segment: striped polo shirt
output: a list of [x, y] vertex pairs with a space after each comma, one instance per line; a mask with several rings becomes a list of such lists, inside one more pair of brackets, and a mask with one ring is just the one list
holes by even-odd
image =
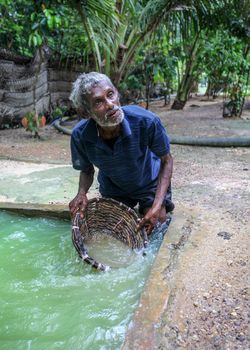
[[80, 121], [73, 130], [71, 140], [71, 148], [72, 162], [74, 169], [78, 170], [87, 171], [93, 167], [93, 165], [99, 169], [98, 178], [100, 192], [104, 197], [120, 196], [124, 196], [140, 198], [154, 185], [157, 180], [160, 168], [160, 157], [170, 152], [169, 138], [158, 116], [138, 106], [130, 105], [122, 107], [124, 114], [124, 118], [122, 122], [122, 131], [115, 143], [112, 150], [98, 134], [96, 124], [92, 118]]

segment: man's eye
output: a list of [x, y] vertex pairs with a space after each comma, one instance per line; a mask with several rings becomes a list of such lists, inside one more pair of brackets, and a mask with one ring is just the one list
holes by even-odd
[[101, 105], [102, 101], [100, 100], [96, 100], [95, 103], [97, 106]]
[[111, 97], [115, 94], [113, 93], [115, 92], [111, 91], [108, 93], [108, 97]]

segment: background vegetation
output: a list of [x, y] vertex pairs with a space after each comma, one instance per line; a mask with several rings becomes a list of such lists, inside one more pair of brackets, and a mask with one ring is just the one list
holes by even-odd
[[192, 92], [197, 92], [201, 83], [206, 87], [205, 95], [214, 99], [220, 93], [224, 94], [223, 116], [232, 117], [240, 117], [249, 82], [249, 48], [250, 44], [249, 33], [249, 2], [245, 0], [135, 0], [33, 0], [0, 0], [0, 48], [27, 57], [34, 57], [38, 52], [42, 61], [45, 52], [51, 64], [60, 65], [64, 70], [77, 68], [86, 71], [94, 70], [106, 73], [120, 89], [124, 101], [146, 99], [148, 103], [150, 97], [165, 96], [165, 103], [169, 103], [171, 94], [176, 94], [171, 109], [182, 109]]

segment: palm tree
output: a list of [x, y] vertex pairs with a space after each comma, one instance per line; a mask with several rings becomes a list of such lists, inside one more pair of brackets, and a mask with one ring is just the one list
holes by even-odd
[[80, 16], [81, 22], [85, 33], [87, 37], [90, 49], [94, 57], [96, 69], [98, 71], [102, 71], [103, 61], [102, 52], [102, 48], [111, 43], [112, 31], [112, 27], [116, 26], [118, 21], [118, 17], [115, 11], [114, 1], [104, 0], [101, 1], [97, 0], [90, 0], [86, 1], [76, 0], [67, 0], [68, 5], [77, 11]]
[[204, 15], [211, 12], [227, 0], [215, 0], [212, 2], [209, 0], [143, 0], [139, 1], [135, 0], [120, 0], [114, 1], [103, 0], [101, 6], [99, 0], [90, 0], [85, 2], [78, 0], [67, 0], [77, 11], [80, 15], [83, 27], [88, 37], [90, 46], [95, 57], [96, 67], [99, 71], [103, 71], [110, 76], [117, 85], [122, 78], [128, 74], [131, 63], [136, 53], [150, 35], [159, 25], [163, 21], [174, 21], [180, 18], [179, 13], [185, 13], [182, 17], [183, 23], [183, 28], [188, 27], [191, 17], [198, 17], [202, 14]]

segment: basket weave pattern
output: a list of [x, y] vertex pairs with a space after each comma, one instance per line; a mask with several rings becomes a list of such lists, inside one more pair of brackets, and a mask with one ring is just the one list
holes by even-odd
[[146, 247], [148, 242], [145, 230], [137, 231], [138, 217], [135, 211], [127, 206], [112, 199], [106, 198], [94, 198], [89, 201], [86, 209], [84, 218], [82, 220], [78, 212], [74, 219], [72, 227], [72, 241], [81, 259], [83, 260], [97, 269], [103, 270], [107, 270], [108, 267], [101, 263], [90, 257], [84, 245], [84, 240], [91, 238], [94, 234], [101, 233], [101, 231], [105, 231], [105, 233], [110, 235], [123, 242], [131, 248], [134, 249], [142, 249]]

